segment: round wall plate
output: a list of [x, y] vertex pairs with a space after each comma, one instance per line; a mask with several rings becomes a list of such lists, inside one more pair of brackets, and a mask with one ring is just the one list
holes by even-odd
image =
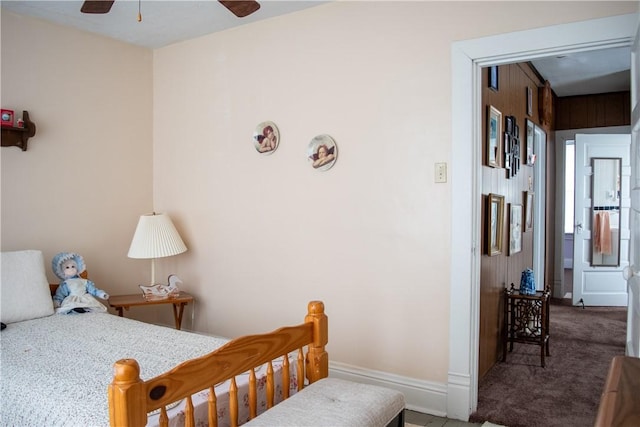
[[273, 153], [278, 147], [280, 137], [278, 128], [272, 121], [266, 121], [257, 125], [254, 131], [253, 138], [254, 146], [259, 153], [267, 155]]
[[319, 135], [313, 138], [309, 144], [307, 154], [308, 159], [313, 168], [320, 171], [325, 171], [333, 167], [337, 159], [338, 153], [337, 145], [331, 136], [325, 134]]

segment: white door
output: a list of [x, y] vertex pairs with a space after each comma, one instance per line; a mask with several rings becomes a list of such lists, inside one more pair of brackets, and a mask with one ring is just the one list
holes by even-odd
[[631, 125], [632, 149], [631, 176], [631, 228], [632, 232], [631, 247], [631, 265], [625, 275], [628, 280], [627, 342], [626, 347], [626, 354], [635, 357], [640, 357], [640, 279], [638, 271], [640, 267], [640, 143], [639, 139], [640, 125], [640, 45], [640, 30], [637, 30], [632, 48], [631, 67], [631, 106], [632, 110]]
[[[628, 301], [627, 284], [622, 272], [629, 264], [630, 233], [629, 226], [630, 188], [630, 135], [619, 135], [575, 134], [575, 212], [573, 279], [573, 304], [589, 306], [626, 306]], [[615, 171], [607, 171], [608, 184], [603, 187], [597, 184], [594, 190], [593, 186], [594, 170], [592, 164], [593, 159], [607, 159], [596, 164], [618, 165]], [[606, 215], [606, 232], [594, 225], [604, 222], [601, 215]], [[607, 250], [601, 249], [599, 243], [606, 240], [611, 242]], [[597, 178], [605, 173], [597, 169]], [[619, 163], [610, 159], [621, 159]]]

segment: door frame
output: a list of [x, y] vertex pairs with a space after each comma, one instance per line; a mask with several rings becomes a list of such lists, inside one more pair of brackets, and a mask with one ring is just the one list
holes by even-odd
[[497, 35], [452, 43], [451, 57], [452, 73], [452, 115], [457, 125], [452, 126], [451, 183], [453, 225], [451, 239], [451, 258], [449, 328], [449, 366], [447, 382], [447, 417], [468, 420], [470, 414], [477, 409], [478, 376], [480, 264], [481, 250], [481, 142], [481, 68], [486, 66], [522, 62], [537, 58], [574, 52], [630, 46], [633, 40], [637, 24], [637, 14], [623, 15]]

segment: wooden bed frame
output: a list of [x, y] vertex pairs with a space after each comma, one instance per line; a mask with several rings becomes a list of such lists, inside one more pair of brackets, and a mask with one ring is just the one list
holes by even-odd
[[[115, 374], [108, 390], [110, 424], [114, 427], [144, 427], [147, 423], [147, 413], [160, 408], [160, 426], [168, 426], [166, 406], [185, 398], [185, 426], [194, 426], [192, 395], [203, 390], [208, 390], [208, 410], [209, 426], [217, 427], [217, 410], [214, 386], [229, 379], [230, 418], [231, 426], [238, 426], [238, 397], [235, 377], [249, 371], [249, 407], [251, 420], [257, 416], [257, 392], [255, 368], [267, 363], [267, 410], [274, 405], [274, 375], [271, 363], [275, 359], [297, 350], [297, 363], [298, 391], [304, 387], [304, 377], [311, 383], [328, 376], [328, 355], [325, 349], [328, 339], [328, 321], [322, 301], [313, 301], [308, 304], [308, 311], [304, 323], [294, 326], [283, 327], [270, 333], [242, 337], [231, 341], [222, 347], [204, 356], [186, 361], [167, 372], [146, 381], [140, 380], [140, 367], [134, 359], [121, 359], [114, 364]], [[282, 372], [282, 384], [289, 384], [289, 359], [285, 356]], [[288, 398], [289, 387], [283, 387], [284, 399]]]
[[[311, 383], [328, 376], [328, 353], [324, 350], [328, 340], [328, 319], [324, 311], [324, 304], [320, 301], [310, 301], [308, 305], [308, 311], [303, 324], [284, 327], [269, 333], [241, 337], [231, 341], [211, 353], [182, 363], [165, 373], [145, 381], [140, 380], [140, 367], [135, 359], [121, 359], [114, 364], [114, 378], [108, 390], [110, 425], [114, 427], [146, 427], [148, 413], [160, 409], [160, 427], [168, 426], [166, 406], [186, 398], [185, 413], [185, 426], [190, 427], [195, 424], [191, 395], [208, 389], [208, 418], [210, 427], [217, 427], [217, 409], [214, 386], [230, 379], [229, 398], [229, 414], [231, 427], [238, 427], [238, 395], [235, 377], [249, 371], [249, 411], [251, 420], [257, 416], [257, 385], [255, 369], [267, 363], [267, 410], [274, 406], [274, 377], [272, 361], [297, 350], [297, 363], [298, 392], [304, 387], [304, 379]], [[289, 357], [283, 357], [282, 384], [289, 384]], [[289, 398], [289, 387], [283, 387], [283, 399]], [[59, 284], [50, 284], [50, 291], [53, 296]], [[88, 276], [85, 270], [81, 275], [85, 280]]]

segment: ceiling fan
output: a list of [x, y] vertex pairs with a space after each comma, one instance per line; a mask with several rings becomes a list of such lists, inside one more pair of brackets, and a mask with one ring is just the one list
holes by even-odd
[[[256, 11], [260, 8], [260, 4], [256, 1], [250, 0], [218, 0], [221, 4], [238, 17], [245, 17]], [[81, 13], [98, 14], [104, 14], [109, 12], [115, 0], [86, 0], [81, 7]]]

